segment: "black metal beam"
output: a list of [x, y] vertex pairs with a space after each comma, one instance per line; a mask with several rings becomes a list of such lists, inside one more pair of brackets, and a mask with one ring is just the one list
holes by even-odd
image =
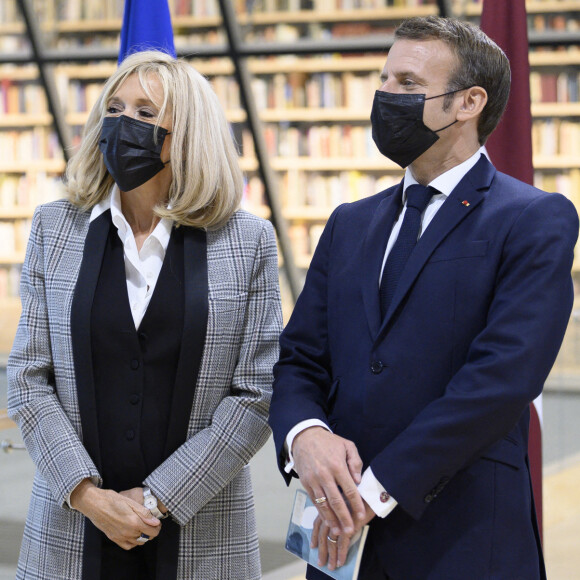
[[258, 170], [264, 185], [266, 199], [271, 211], [271, 220], [277, 232], [283, 263], [292, 297], [295, 302], [300, 291], [300, 285], [287, 228], [286, 220], [284, 219], [278, 194], [276, 177], [270, 165], [262, 127], [251, 86], [251, 77], [245, 58], [241, 55], [239, 50], [242, 44], [240, 31], [233, 5], [232, 0], [218, 0], [222, 14], [223, 24], [227, 34], [231, 56], [234, 66], [235, 76], [239, 86], [242, 103], [246, 111], [246, 121], [252, 134], [256, 156], [258, 161]]
[[56, 132], [63, 151], [64, 158], [68, 161], [71, 149], [71, 141], [69, 128], [66, 122], [54, 81], [54, 77], [52, 67], [45, 59], [42, 39], [40, 35], [40, 31], [34, 15], [30, 0], [17, 0], [21, 12], [25, 23], [28, 36], [31, 45], [32, 57], [30, 62], [36, 63], [39, 73], [40, 80], [45, 90], [48, 107], [53, 119], [54, 128]]
[[[278, 56], [291, 54], [304, 55], [311, 55], [337, 53], [349, 54], [366, 53], [386, 53], [393, 43], [393, 35], [387, 36], [368, 36], [362, 39], [346, 39], [322, 41], [303, 39], [296, 43], [245, 43], [237, 48], [238, 57]], [[117, 61], [118, 51], [114, 49], [85, 48], [72, 52], [65, 52], [61, 50], [43, 50], [42, 62], [47, 64], [66, 63], [86, 63], [96, 61]], [[529, 31], [529, 47], [550, 46], [580, 46], [580, 31], [545, 31], [541, 32]], [[177, 53], [179, 57], [192, 58], [232, 57], [227, 45], [196, 46], [179, 47]], [[0, 53], [0, 64], [10, 63], [23, 64], [38, 62], [32, 51], [23, 51], [19, 53]]]

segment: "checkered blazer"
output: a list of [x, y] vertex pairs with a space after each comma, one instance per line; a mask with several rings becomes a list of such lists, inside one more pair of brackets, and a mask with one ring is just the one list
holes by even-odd
[[[271, 392], [271, 370], [277, 358], [281, 321], [276, 244], [271, 223], [239, 210], [222, 229], [207, 232], [207, 245], [209, 308], [205, 344], [191, 411], [186, 442], [149, 476], [145, 483], [155, 490], [180, 527], [178, 579], [220, 580], [260, 578], [260, 562], [248, 462], [270, 434], [266, 422]], [[83, 443], [76, 383], [84, 378], [75, 376], [70, 322], [71, 306], [81, 263], [90, 216], [63, 200], [39, 207], [35, 212], [22, 277], [21, 288], [23, 311], [8, 365], [9, 415], [18, 423], [28, 450], [37, 468], [18, 566], [17, 579], [73, 580], [81, 578], [84, 532], [84, 515], [68, 508], [65, 498], [84, 477], [101, 478]]]

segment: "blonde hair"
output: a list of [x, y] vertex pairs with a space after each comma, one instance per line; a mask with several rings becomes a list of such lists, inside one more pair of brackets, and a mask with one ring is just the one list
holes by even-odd
[[214, 228], [223, 225], [239, 207], [243, 189], [243, 178], [231, 132], [220, 104], [208, 81], [188, 63], [158, 51], [144, 51], [128, 56], [106, 83], [88, 118], [79, 150], [70, 160], [66, 169], [66, 189], [70, 202], [86, 211], [107, 197], [114, 182], [104, 164], [99, 144], [103, 121], [111, 98], [130, 75], [137, 74], [143, 89], [151, 99], [150, 75], [154, 74], [162, 85], [164, 97], [158, 116], [159, 121], [168, 113], [172, 119], [172, 136], [170, 146], [170, 163], [173, 176], [167, 201], [153, 210], [158, 216], [174, 220], [177, 224], [208, 228]]

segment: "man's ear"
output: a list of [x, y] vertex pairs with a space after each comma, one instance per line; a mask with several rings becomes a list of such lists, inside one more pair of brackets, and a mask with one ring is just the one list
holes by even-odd
[[465, 90], [462, 94], [462, 100], [459, 108], [457, 112], [457, 121], [467, 121], [471, 119], [479, 117], [488, 99], [486, 90], [478, 85]]

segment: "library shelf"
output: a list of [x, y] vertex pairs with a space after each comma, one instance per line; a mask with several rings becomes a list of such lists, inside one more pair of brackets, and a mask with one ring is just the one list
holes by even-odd
[[14, 252], [9, 254], [0, 254], [0, 264], [3, 265], [23, 264], [25, 255], [24, 252]]
[[[308, 267], [313, 248], [323, 225], [334, 208], [326, 197], [324, 203], [304, 205], [303, 192], [292, 193], [304, 184], [311, 188], [342, 175], [346, 184], [353, 174], [370, 178], [360, 186], [371, 195], [404, 174], [399, 166], [374, 153], [367, 155], [358, 149], [353, 157], [286, 156], [276, 149], [270, 161], [279, 178], [283, 214], [291, 226], [297, 267]], [[315, 38], [315, 31], [323, 29], [341, 34], [352, 22], [389, 36], [394, 24], [409, 16], [424, 16], [438, 13], [437, 2], [424, 5], [342, 10], [326, 9], [239, 11], [238, 20], [245, 32], [261, 35], [269, 28], [285, 27], [307, 39]], [[285, 77], [288, 90], [294, 90], [296, 80], [323, 75], [335, 77], [345, 93], [349, 77], [367, 77], [371, 86], [375, 74], [377, 89], [387, 50], [381, 53], [303, 56], [281, 55], [247, 58], [248, 68], [255, 78], [270, 90], [275, 77]], [[114, 43], [121, 27], [121, 5], [112, 0], [103, 4], [103, 0], [60, 0], [59, 6], [74, 6], [64, 17], [57, 17], [55, 1], [40, 26], [47, 38], [75, 42], [79, 41]], [[358, 128], [369, 127], [372, 90], [368, 94], [368, 107], [361, 101], [343, 101], [337, 106], [279, 106], [277, 101], [260, 108], [260, 116], [266, 131], [290, 126], [302, 132], [305, 127], [342, 126], [349, 124]], [[55, 81], [65, 103], [66, 119], [76, 133], [86, 122], [89, 113], [72, 101], [71, 87], [83, 92], [85, 86], [102, 84], [117, 68], [116, 62], [108, 61], [81, 65], [63, 62], [54, 65]], [[208, 46], [223, 41], [219, 8], [208, 14], [184, 14], [177, 11], [178, 0], [170, 0], [177, 46]], [[535, 150], [534, 167], [540, 183], [544, 176], [547, 189], [553, 191], [566, 181], [569, 195], [578, 206], [580, 193], [580, 157], [576, 155], [545, 155]], [[230, 102], [233, 91], [229, 90], [235, 74], [234, 65], [228, 57], [205, 58], [191, 53], [187, 58], [196, 69], [213, 83], [219, 96], [218, 85], [227, 87], [221, 94], [228, 121], [241, 128], [247, 117], [240, 103]], [[8, 161], [0, 159], [0, 173], [7, 174], [6, 178], [26, 182], [56, 181], [65, 169], [64, 160], [57, 158]], [[533, 47], [529, 54], [531, 71], [540, 75], [580, 74], [580, 50], [576, 47], [555, 50]], [[526, 3], [531, 28], [548, 26], [554, 14], [580, 21], [580, 0], [531, 0]], [[580, 122], [580, 102], [532, 102], [534, 124]], [[29, 113], [0, 115], [0, 132], [39, 130], [50, 133], [52, 121], [49, 113]], [[7, 84], [40, 83], [36, 66], [3, 64], [0, 68], [0, 78]], [[0, 298], [0, 324], [10, 330], [0, 329], [0, 351], [13, 331], [19, 310], [18, 299]], [[31, 196], [24, 206], [0, 205], [0, 221], [30, 220], [33, 212]], [[256, 183], [258, 166], [251, 147], [245, 149], [239, 162], [249, 181]], [[251, 194], [243, 207], [265, 218], [271, 214], [259, 195]], [[25, 28], [21, 22], [0, 22], [0, 39], [25, 34]], [[0, 270], [17, 270], [24, 257], [22, 251], [0, 259]], [[78, 19], [81, 4], [84, 8], [107, 6], [102, 19]], [[476, 21], [481, 12], [481, 4], [462, 2], [454, 3], [463, 8], [461, 15]], [[260, 5], [280, 6], [273, 0]], [[580, 271], [580, 253], [574, 269]], [[237, 0], [237, 7], [245, 6], [245, 0]], [[315, 1], [314, 6], [322, 7], [324, 3]], [[570, 151], [559, 147], [553, 151]], [[195, 0], [186, 3], [194, 7]], [[193, 36], [202, 40], [192, 42]]]

